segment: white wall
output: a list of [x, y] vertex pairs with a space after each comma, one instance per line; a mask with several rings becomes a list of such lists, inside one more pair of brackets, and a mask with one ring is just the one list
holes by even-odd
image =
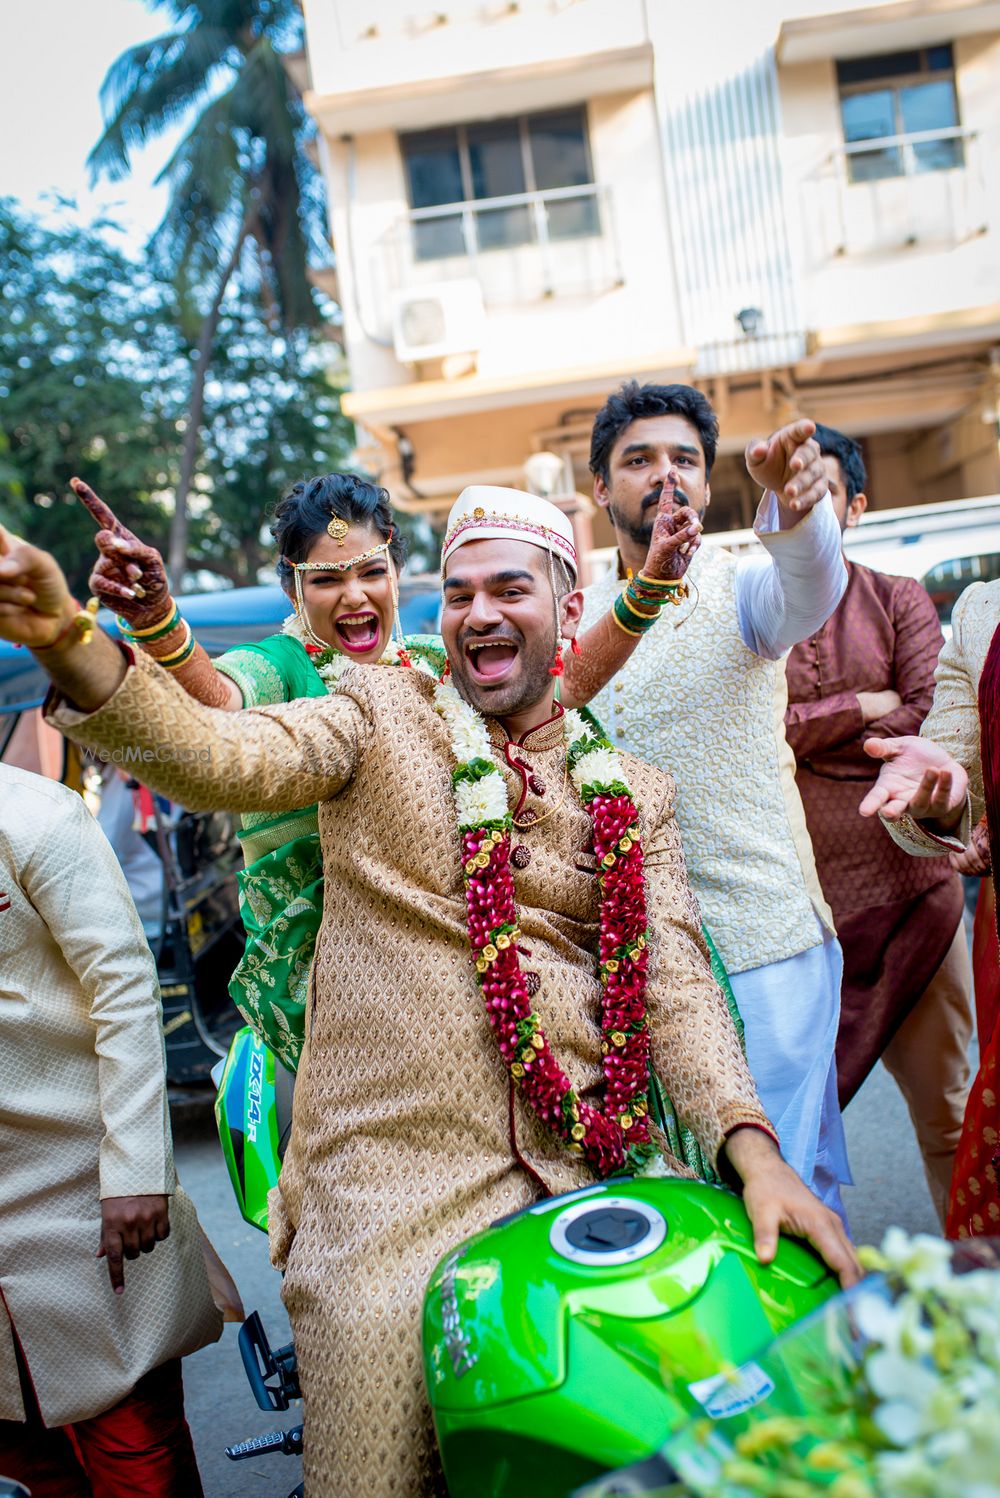
[[[795, 362], [805, 330], [943, 312], [1000, 301], [1000, 36], [960, 36], [954, 41], [961, 120], [978, 131], [970, 170], [878, 183], [883, 220], [873, 232], [869, 186], [850, 188], [850, 228], [858, 247], [839, 256], [841, 203], [829, 161], [842, 140], [834, 67], [827, 60], [774, 68], [774, 44], [789, 9], [798, 16], [859, 9], [835, 0], [710, 0], [522, 0], [515, 12], [502, 0], [442, 0], [424, 7], [409, 0], [306, 0], [310, 60], [316, 95], [404, 90], [409, 83], [547, 63], [561, 65], [563, 90], [576, 57], [589, 77], [600, 49], [641, 46], [646, 35], [654, 48], [655, 86], [589, 98], [588, 111], [595, 180], [611, 188], [614, 232], [625, 284], [596, 293], [517, 302], [490, 311], [479, 371], [497, 375], [656, 356], [681, 346], [733, 338], [730, 368], [751, 367], [755, 349], [740, 342], [733, 315], [743, 305], [761, 306], [773, 344], [756, 349], [761, 366]], [[406, 383], [414, 378], [379, 341], [390, 338], [384, 238], [407, 212], [405, 183], [395, 130], [379, 129], [357, 134], [354, 189], [348, 184], [349, 149], [332, 125], [326, 141], [331, 208], [353, 385], [361, 390]], [[909, 248], [880, 233], [913, 220], [918, 241]], [[483, 114], [501, 113], [493, 91], [484, 98]], [[432, 262], [416, 268], [423, 279], [434, 272]], [[876, 52], [882, 33], [867, 26]]]
[[1000, 175], [1000, 36], [959, 38], [954, 44], [960, 123], [980, 132], [968, 145], [965, 169], [845, 185], [837, 149], [843, 142], [835, 70], [831, 60], [780, 69], [783, 127], [781, 144], [790, 235], [802, 287], [805, 324], [812, 328], [932, 315], [1000, 300]]
[[[588, 105], [588, 122], [595, 180], [612, 184], [607, 230], [622, 271], [623, 285], [604, 285], [596, 294], [557, 295], [544, 300], [516, 301], [489, 309], [477, 369], [486, 377], [652, 356], [681, 346], [682, 332], [674, 289], [656, 116], [650, 91], [601, 97]], [[349, 188], [350, 146], [342, 141], [327, 141], [332, 226], [344, 305], [344, 327], [354, 389], [363, 390], [408, 382], [414, 374], [397, 363], [390, 347], [380, 347], [371, 334], [391, 344], [390, 293], [383, 242], [407, 209], [403, 166], [396, 136], [388, 131], [358, 137], [353, 146], [355, 165], [353, 198]], [[422, 282], [436, 274], [433, 261], [419, 265]], [[586, 241], [569, 242], [565, 254], [579, 254]], [[495, 251], [494, 256], [510, 258], [524, 251]]]
[[[639, 46], [646, 40], [643, 0], [520, 0], [515, 9], [503, 0], [440, 0], [414, 4], [414, 0], [304, 0], [313, 87], [318, 95], [391, 88], [430, 79], [450, 78], [494, 69], [519, 68], [577, 57], [597, 57], [610, 50]], [[654, 6], [668, 0], [652, 0]]]

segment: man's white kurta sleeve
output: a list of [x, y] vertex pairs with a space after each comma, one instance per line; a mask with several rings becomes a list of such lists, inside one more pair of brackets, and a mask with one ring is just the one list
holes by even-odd
[[814, 634], [834, 612], [847, 586], [847, 572], [842, 556], [842, 535], [828, 495], [789, 530], [779, 529], [778, 499], [769, 491], [762, 499], [755, 524], [756, 533], [769, 556], [740, 558], [736, 574], [736, 601], [741, 637], [749, 649], [765, 659], [777, 659], [794, 646]]
[[100, 1106], [105, 1132], [100, 1148], [100, 1197], [171, 1194], [175, 1188], [168, 1115], [163, 1038], [156, 968], [127, 885], [111, 846], [80, 797], [68, 795], [22, 873], [24, 890], [49, 930], [79, 988], [80, 1004], [85, 1006], [94, 1030], [93, 1046], [97, 1054]]

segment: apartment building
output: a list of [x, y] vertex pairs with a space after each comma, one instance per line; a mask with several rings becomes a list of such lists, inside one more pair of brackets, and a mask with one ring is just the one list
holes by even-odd
[[627, 377], [695, 382], [714, 400], [724, 432], [708, 520], [716, 530], [748, 525], [754, 499], [739, 458], [747, 439], [802, 411], [861, 439], [880, 508], [1000, 492], [1000, 2], [913, 0], [867, 6], [814, 0], [436, 0], [306, 0], [308, 108], [318, 123], [351, 384], [343, 406], [358, 424], [362, 451], [402, 507], [439, 516], [470, 480], [524, 484], [559, 497], [573, 513], [584, 547], [610, 540], [604, 517], [593, 513], [586, 459], [591, 418], [606, 393]]

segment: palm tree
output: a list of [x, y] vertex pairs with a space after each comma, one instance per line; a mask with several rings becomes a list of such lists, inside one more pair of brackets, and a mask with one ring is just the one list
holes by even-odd
[[94, 178], [119, 179], [130, 171], [131, 152], [167, 128], [190, 118], [190, 128], [159, 177], [169, 184], [168, 208], [149, 245], [175, 279], [185, 308], [196, 324], [195, 354], [169, 551], [169, 571], [179, 587], [187, 561], [188, 499], [198, 457], [206, 380], [222, 305], [233, 276], [255, 284], [272, 324], [286, 328], [312, 326], [320, 321], [306, 270], [311, 254], [324, 253], [320, 177], [303, 150], [311, 126], [282, 59], [301, 45], [301, 12], [294, 0], [160, 0], [176, 28], [124, 52], [108, 70], [100, 93], [106, 128], [87, 160]]

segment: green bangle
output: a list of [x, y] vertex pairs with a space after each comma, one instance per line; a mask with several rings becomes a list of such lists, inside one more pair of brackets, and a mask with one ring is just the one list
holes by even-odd
[[120, 617], [117, 621], [119, 628], [128, 639], [141, 646], [153, 642], [164, 637], [173, 631], [181, 620], [178, 606], [174, 600], [171, 612], [164, 623], [153, 627], [147, 630], [137, 631], [132, 628], [128, 621]]
[[193, 654], [197, 643], [190, 628], [185, 646], [173, 655], [157, 660], [158, 664], [171, 671], [177, 670], [187, 662]]
[[632, 636], [637, 638], [644, 634], [656, 621], [658, 615], [654, 616], [643, 615], [630, 607], [623, 593], [617, 596], [613, 605], [613, 616], [616, 622], [623, 631]]
[[667, 603], [676, 605], [690, 593], [685, 579], [671, 580], [650, 579], [640, 572], [631, 580], [629, 585], [633, 596], [641, 601], [662, 606]]
[[634, 614], [643, 619], [657, 619], [663, 604], [659, 601], [643, 598], [634, 590], [634, 585], [630, 582], [622, 594], [626, 606]]
[[652, 591], [661, 592], [665, 594], [684, 587], [683, 579], [664, 579], [652, 578], [640, 571], [634, 576], [633, 580], [636, 584]]

